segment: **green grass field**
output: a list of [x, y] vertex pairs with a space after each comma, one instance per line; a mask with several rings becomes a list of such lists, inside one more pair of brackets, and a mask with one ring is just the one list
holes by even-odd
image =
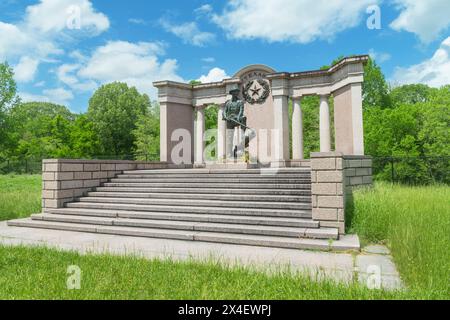
[[8, 220], [16, 218], [26, 217], [33, 213], [39, 213], [41, 210], [41, 175], [0, 175], [0, 220]]
[[[316, 282], [299, 274], [294, 275], [283, 270], [272, 276], [243, 268], [229, 267], [210, 262], [206, 263], [194, 262], [152, 261], [131, 257], [117, 257], [105, 255], [81, 255], [71, 252], [64, 252], [43, 248], [5, 247], [0, 245], [0, 299], [54, 298], [83, 299], [134, 298], [157, 299], [449, 299], [450, 256], [448, 250], [450, 246], [450, 188], [445, 186], [411, 187], [378, 183], [372, 190], [361, 190], [355, 193], [350, 230], [358, 233], [364, 243], [386, 243], [391, 249], [396, 263], [407, 288], [404, 292], [390, 292], [366, 289], [357, 284], [344, 285], [331, 282]], [[22, 217], [40, 211], [40, 176], [0, 176], [0, 220]], [[80, 266], [82, 273], [82, 290], [66, 290], [67, 268], [71, 264]]]
[[396, 264], [403, 279], [409, 287], [426, 291], [433, 295], [450, 298], [450, 187], [442, 185], [413, 187], [409, 187], [378, 182], [372, 190], [356, 192], [354, 196], [354, 215], [350, 231], [356, 232], [364, 242], [385, 242], [391, 250]]
[[[115, 257], [107, 255], [88, 255], [84, 256], [70, 252], [60, 252], [44, 248], [26, 248], [22, 247], [8, 248], [0, 246], [0, 299], [150, 299], [376, 299], [407, 298], [412, 294], [399, 292], [391, 293], [379, 290], [370, 290], [357, 284], [345, 285], [328, 282], [316, 282], [300, 275], [292, 275], [285, 270], [270, 276], [264, 273], [237, 267], [228, 267], [212, 262], [181, 262], [154, 260], [150, 261], [133, 257]], [[67, 276], [67, 267], [75, 264], [81, 268], [81, 290], [68, 290], [66, 286]]]

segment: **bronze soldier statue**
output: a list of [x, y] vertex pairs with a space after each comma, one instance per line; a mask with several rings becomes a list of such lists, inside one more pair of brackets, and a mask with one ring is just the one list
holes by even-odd
[[235, 146], [233, 150], [227, 150], [227, 154], [231, 156], [231, 151], [233, 151], [233, 156], [236, 160], [238, 151], [244, 152], [244, 150], [238, 150], [239, 147], [242, 149], [248, 147], [249, 140], [249, 136], [246, 134], [244, 138], [244, 132], [247, 128], [248, 130], [255, 131], [247, 126], [247, 119], [244, 115], [244, 103], [239, 97], [240, 90], [238, 86], [234, 86], [229, 92], [233, 99], [226, 101], [223, 116], [223, 120], [226, 120], [227, 126], [227, 147], [230, 148], [233, 144], [232, 140], [233, 136], [230, 131], [238, 127], [241, 133], [240, 136], [245, 140], [241, 142], [241, 146]]
[[246, 126], [246, 117], [244, 117], [244, 102], [239, 99], [239, 95], [240, 91], [238, 87], [235, 87], [228, 92], [232, 95], [232, 99], [227, 101], [225, 104], [225, 107], [223, 117], [227, 122], [227, 129], [233, 129], [239, 125], [243, 130]]

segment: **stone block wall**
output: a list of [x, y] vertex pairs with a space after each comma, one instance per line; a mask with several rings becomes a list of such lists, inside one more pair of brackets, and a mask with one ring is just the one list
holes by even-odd
[[78, 160], [56, 159], [43, 160], [42, 169], [43, 188], [42, 195], [42, 208], [59, 208], [63, 207], [65, 203], [70, 202], [99, 186], [105, 182], [126, 170], [151, 169], [162, 169], [175, 166], [162, 162], [147, 162], [120, 160]]
[[340, 234], [345, 234], [345, 209], [347, 199], [355, 187], [366, 186], [372, 184], [372, 159], [368, 156], [346, 156], [339, 152], [311, 153], [311, 180], [312, 202], [312, 215], [314, 220], [319, 221], [321, 227], [333, 227], [338, 228]]

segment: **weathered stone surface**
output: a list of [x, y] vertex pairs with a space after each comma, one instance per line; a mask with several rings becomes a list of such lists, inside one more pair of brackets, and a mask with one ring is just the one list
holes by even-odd
[[54, 197], [54, 191], [52, 190], [43, 190], [42, 193], [42, 198], [45, 199], [53, 199]]
[[101, 164], [101, 170], [104, 171], [114, 171], [115, 169], [115, 164]]
[[362, 249], [362, 251], [371, 254], [378, 254], [389, 255], [390, 253], [390, 251], [386, 246], [382, 245], [368, 245]]
[[350, 185], [352, 186], [356, 185], [360, 185], [363, 184], [363, 177], [361, 176], [356, 176], [354, 177], [350, 177]]
[[74, 172], [74, 179], [79, 180], [84, 180], [91, 179], [92, 177], [92, 173], [90, 172]]
[[323, 227], [329, 227], [336, 228], [339, 230], [339, 234], [343, 235], [344, 233], [345, 235], [345, 224], [344, 222], [330, 221], [321, 220], [320, 222], [320, 226]]
[[93, 179], [95, 180], [87, 180], [83, 181], [83, 187], [87, 188], [99, 186], [101, 181]]
[[372, 184], [373, 182], [373, 177], [371, 176], [364, 176], [363, 179], [363, 184]]
[[318, 207], [325, 208], [343, 208], [344, 206], [344, 200], [342, 196], [318, 196]]
[[43, 171], [48, 172], [52, 171], [53, 172], [59, 171], [59, 164], [53, 163], [43, 163], [44, 169]]
[[101, 165], [100, 163], [88, 163], [84, 164], [84, 171], [100, 171]]
[[83, 164], [79, 163], [62, 163], [60, 164], [61, 168], [61, 171], [83, 171]]
[[345, 177], [351, 177], [356, 175], [356, 168], [349, 168], [345, 169]]
[[366, 176], [371, 175], [371, 169], [369, 168], [356, 168], [356, 175], [359, 176]]
[[99, 171], [97, 172], [92, 172], [92, 178], [95, 179], [102, 179], [107, 178], [108, 174], [107, 172], [103, 171]]
[[335, 170], [336, 168], [336, 162], [335, 158], [317, 158], [319, 159], [314, 159], [311, 164], [311, 168], [314, 170]]
[[73, 180], [74, 178], [74, 173], [72, 172], [55, 172], [55, 180], [63, 181], [64, 180]]
[[55, 180], [55, 173], [53, 172], [43, 172], [42, 175], [42, 180], [45, 181], [50, 181]]
[[61, 182], [59, 181], [44, 181], [43, 184], [43, 188], [46, 190], [55, 190], [60, 189], [61, 185]]
[[331, 208], [313, 208], [312, 211], [312, 215], [314, 220], [327, 220], [336, 221], [338, 220], [337, 211], [339, 209]]
[[362, 166], [362, 161], [360, 160], [352, 159], [351, 161], [350, 159], [348, 163], [350, 168], [358, 168]]
[[319, 195], [336, 195], [337, 193], [336, 183], [313, 183], [312, 186], [312, 194]]
[[69, 189], [65, 190], [56, 190], [54, 191], [54, 195], [56, 199], [65, 198], [70, 198], [74, 196], [74, 194], [73, 189]]
[[342, 182], [343, 178], [343, 176], [342, 171], [317, 171], [317, 182]]
[[61, 181], [61, 188], [64, 189], [72, 189], [79, 188], [83, 187], [83, 180], [70, 180], [66, 181]]

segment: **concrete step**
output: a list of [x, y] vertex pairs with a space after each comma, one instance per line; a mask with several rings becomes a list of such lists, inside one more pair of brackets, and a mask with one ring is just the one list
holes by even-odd
[[183, 194], [189, 195], [200, 194], [227, 195], [271, 195], [276, 196], [280, 195], [291, 196], [311, 196], [311, 189], [246, 189], [242, 189], [204, 188], [184, 188], [180, 187], [176, 188], [167, 187], [161, 188], [163, 187], [154, 188], [156, 187], [129, 187], [105, 186], [95, 188], [96, 191], [101, 192], [137, 193], [170, 193], [177, 194], [177, 197]]
[[151, 183], [144, 183], [136, 182], [132, 183], [114, 182], [110, 182], [104, 183], [104, 186], [111, 187], [139, 187], [180, 188], [195, 188], [199, 187], [206, 188], [230, 188], [242, 190], [245, 189], [291, 189], [310, 190], [311, 185], [306, 183], [298, 184], [262, 184], [254, 183], [250, 184], [246, 183], [218, 183], [212, 182], [192, 183], [190, 182], [182, 183], [174, 181], [175, 182]]
[[181, 221], [204, 222], [218, 223], [237, 224], [275, 226], [279, 226], [303, 228], [319, 228], [319, 222], [306, 218], [284, 218], [268, 217], [246, 216], [230, 215], [208, 214], [179, 213], [173, 212], [157, 212], [135, 211], [116, 210], [94, 209], [66, 208], [60, 208], [58, 209], [45, 209], [45, 213], [64, 215], [73, 215], [99, 217], [123, 218], [140, 219], [165, 220]]
[[125, 198], [97, 197], [88, 196], [79, 198], [78, 201], [83, 202], [106, 203], [134, 204], [143, 205], [153, 205], [176, 206], [200, 206], [213, 207], [236, 208], [271, 209], [303, 210], [311, 209], [311, 202], [274, 202], [252, 201], [237, 201], [211, 200], [189, 199], [178, 199], [174, 198], [170, 199], [150, 199], [126, 197]]
[[38, 214], [31, 216], [32, 220], [39, 220], [82, 224], [109, 225], [129, 227], [167, 229], [213, 232], [222, 233], [247, 234], [299, 238], [330, 239], [338, 239], [338, 234], [337, 229], [333, 228], [310, 229], [306, 228], [252, 225], [238, 224], [233, 224], [202, 222], [164, 220], [113, 218], [59, 215], [55, 214]]
[[266, 179], [311, 179], [311, 172], [304, 172], [302, 173], [276, 174], [222, 174], [200, 173], [186, 173], [182, 174], [178, 173], [172, 174], [138, 174], [140, 173], [132, 174], [120, 174], [116, 176], [119, 178], [123, 178], [127, 179], [134, 178], [173, 178], [190, 178], [194, 177], [203, 178], [215, 178], [213, 179], [221, 178], [228, 179], [226, 178], [245, 179], [257, 179], [261, 178]]
[[112, 191], [106, 192], [89, 192], [86, 196], [93, 197], [101, 197], [124, 198], [143, 198], [166, 199], [191, 199], [210, 200], [253, 201], [289, 202], [311, 202], [311, 196], [300, 196], [278, 195], [259, 195], [237, 194], [204, 194], [200, 193], [192, 194], [169, 193], [131, 192], [116, 192]]
[[197, 178], [192, 177], [190, 178], [154, 178], [114, 178], [110, 179], [110, 182], [117, 183], [193, 183], [197, 183], [201, 184], [206, 183], [243, 183], [250, 184], [248, 183], [257, 184], [308, 184], [311, 182], [310, 179], [294, 179], [272, 178], [269, 179], [265, 178], [211, 178], [207, 177]]
[[139, 211], [160, 212], [196, 213], [205, 214], [239, 215], [250, 216], [286, 217], [303, 218], [312, 218], [311, 210], [293, 210], [271, 209], [232, 208], [220, 207], [177, 206], [167, 206], [149, 205], [129, 204], [107, 203], [83, 202], [66, 203], [66, 207], [71, 208], [96, 209], [123, 210]]
[[168, 174], [172, 175], [181, 174], [191, 174], [195, 175], [202, 174], [244, 174], [242, 175], [251, 174], [265, 175], [288, 174], [306, 174], [311, 172], [311, 168], [258, 168], [254, 169], [160, 169], [138, 170], [127, 170], [122, 173], [128, 175], [139, 175], [143, 174], [147, 175], [160, 174]]
[[341, 240], [329, 240], [294, 238], [270, 236], [210, 232], [200, 231], [178, 230], [147, 228], [128, 227], [109, 225], [98, 225], [45, 221], [34, 220], [28, 218], [8, 221], [8, 226], [14, 226], [63, 230], [97, 233], [117, 235], [146, 237], [185, 240], [200, 241], [248, 245], [298, 249], [327, 250], [359, 250], [359, 242], [357, 237], [347, 237]]

